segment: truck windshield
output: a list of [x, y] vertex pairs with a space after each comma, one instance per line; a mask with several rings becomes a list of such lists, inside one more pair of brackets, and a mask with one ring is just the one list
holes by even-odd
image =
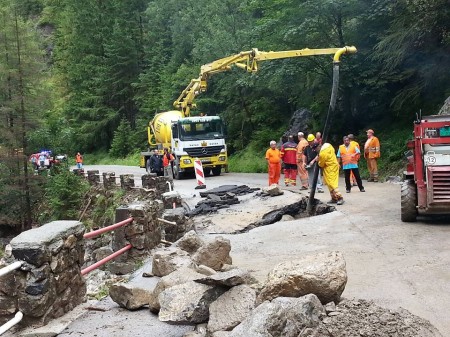
[[189, 140], [204, 140], [217, 139], [224, 138], [223, 125], [222, 121], [219, 119], [213, 119], [215, 120], [210, 120], [190, 122], [184, 122], [181, 124], [179, 124], [179, 134], [180, 140], [188, 141]]

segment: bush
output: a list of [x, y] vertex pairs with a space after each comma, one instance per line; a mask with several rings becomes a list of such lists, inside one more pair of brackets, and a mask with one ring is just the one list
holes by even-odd
[[264, 153], [260, 153], [254, 152], [250, 147], [233, 155], [229, 159], [229, 169], [231, 172], [254, 173], [260, 173], [267, 172], [267, 163], [264, 156]]
[[78, 220], [79, 213], [85, 196], [90, 187], [88, 183], [84, 178], [73, 173], [67, 167], [49, 178], [47, 186], [45, 188], [45, 198], [47, 201], [47, 207], [45, 212], [41, 216], [41, 221], [45, 222], [53, 220]]

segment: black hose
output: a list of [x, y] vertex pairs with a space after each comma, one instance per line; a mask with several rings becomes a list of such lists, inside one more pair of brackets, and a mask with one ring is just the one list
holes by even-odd
[[[339, 62], [333, 62], [333, 76], [332, 89], [329, 107], [326, 118], [322, 134], [322, 143], [326, 143], [330, 126], [330, 120], [333, 113], [335, 109], [337, 98], [339, 83]], [[308, 214], [312, 215], [313, 203], [320, 169], [317, 163], [314, 169], [313, 181], [312, 185], [306, 210]]]

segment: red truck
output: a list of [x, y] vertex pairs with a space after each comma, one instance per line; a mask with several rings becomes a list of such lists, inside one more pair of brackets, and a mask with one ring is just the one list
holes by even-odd
[[404, 176], [404, 180], [401, 190], [401, 220], [405, 222], [415, 222], [418, 215], [450, 215], [450, 115], [434, 115], [421, 118], [418, 117], [414, 124], [413, 140], [408, 141], [407, 145], [409, 150], [407, 153], [408, 163]]

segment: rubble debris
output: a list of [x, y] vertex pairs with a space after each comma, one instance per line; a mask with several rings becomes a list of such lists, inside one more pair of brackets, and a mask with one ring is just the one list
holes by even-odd
[[227, 208], [231, 205], [236, 204], [240, 202], [237, 196], [241, 196], [247, 194], [260, 190], [259, 188], [251, 188], [245, 185], [223, 185], [216, 188], [211, 189], [203, 192], [200, 192], [200, 196], [207, 199], [199, 201], [194, 209], [186, 213], [186, 216], [192, 217], [201, 214], [209, 214], [217, 211], [218, 209]]
[[[400, 308], [397, 310], [390, 310], [376, 305], [371, 301], [359, 299], [345, 299], [336, 306], [336, 311], [330, 312], [327, 317], [321, 319], [326, 326], [327, 330], [330, 334], [323, 336], [342, 336], [349, 337], [372, 336], [389, 337], [393, 336], [404, 337], [434, 337], [443, 336], [428, 321], [412, 314], [407, 310]], [[337, 316], [331, 313], [339, 313]]]
[[235, 195], [240, 196], [254, 192], [260, 190], [259, 188], [251, 188], [246, 185], [221, 185], [221, 186], [206, 191], [200, 192], [200, 196], [202, 197], [206, 197], [210, 194], [214, 194], [220, 196], [222, 196], [230, 193]]
[[277, 184], [273, 184], [268, 187], [263, 189], [262, 193], [266, 194], [272, 197], [275, 196], [283, 195], [284, 193], [281, 189]]
[[[175, 271], [160, 279], [156, 277], [151, 280], [156, 283], [149, 300], [150, 312], [159, 313], [159, 320], [173, 324], [188, 324], [209, 323], [196, 326], [196, 330], [185, 334], [184, 337], [265, 337], [269, 335], [286, 337], [311, 336], [329, 337], [333, 336], [348, 337], [374, 336], [381, 337], [443, 337], [429, 322], [414, 315], [403, 309], [396, 311], [379, 307], [370, 302], [356, 299], [339, 301], [347, 280], [345, 262], [340, 252], [329, 252], [307, 256], [292, 262], [280, 263], [268, 276], [268, 280], [263, 287], [258, 283], [251, 283], [252, 275], [230, 264], [223, 264], [218, 272], [207, 270], [211, 275], [206, 277], [194, 263], [188, 267], [179, 265], [174, 267]], [[202, 241], [195, 233], [191, 232], [178, 242], [178, 246], [168, 248], [187, 254], [179, 248], [185, 247], [192, 252], [191, 259], [209, 244]], [[204, 251], [206, 258], [213, 251], [211, 246]], [[127, 303], [127, 299], [123, 297], [122, 302]], [[221, 237], [217, 241], [225, 241]], [[122, 293], [129, 293], [128, 289]]]
[[[232, 233], [236, 234], [248, 232], [248, 231], [257, 227], [269, 225], [282, 220], [283, 215], [287, 214], [297, 219], [312, 216], [306, 212], [307, 202], [308, 204], [309, 197], [305, 196], [299, 201], [292, 204], [287, 205], [279, 209], [271, 211], [263, 215], [262, 219], [252, 223], [241, 229]], [[325, 204], [318, 199], [314, 199], [313, 208], [313, 215], [320, 215], [336, 211], [336, 208], [333, 206]]]

